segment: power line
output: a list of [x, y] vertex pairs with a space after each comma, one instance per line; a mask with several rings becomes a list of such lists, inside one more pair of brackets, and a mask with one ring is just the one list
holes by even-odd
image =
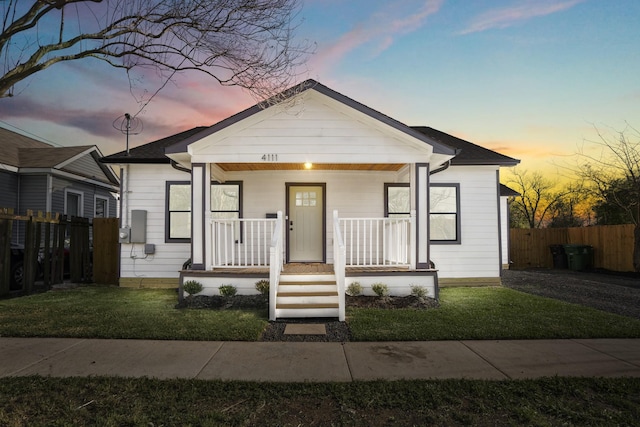
[[43, 142], [46, 142], [58, 147], [64, 147], [62, 144], [49, 140], [41, 136], [25, 130], [17, 126], [11, 124], [3, 120], [0, 120], [0, 123], [2, 123], [10, 127], [18, 130], [30, 136], [34, 137]]

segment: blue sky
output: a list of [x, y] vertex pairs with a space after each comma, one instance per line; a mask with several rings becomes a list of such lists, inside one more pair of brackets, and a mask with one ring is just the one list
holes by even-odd
[[[310, 59], [301, 78], [312, 78], [408, 125], [427, 125], [520, 159], [525, 169], [550, 168], [572, 155], [583, 140], [594, 138], [593, 127], [623, 129], [626, 123], [640, 129], [640, 0], [305, 0], [299, 17], [302, 21], [296, 36], [316, 44], [316, 52]], [[39, 73], [20, 86], [16, 97], [0, 99], [0, 126], [23, 130], [60, 145], [97, 144], [105, 155], [124, 149], [124, 136], [113, 128], [111, 123], [125, 112], [136, 113], [141, 107], [138, 98], [146, 98], [160, 85], [153, 75], [140, 75], [132, 91], [124, 73], [92, 59], [74, 63], [56, 65]], [[182, 74], [155, 97], [139, 115], [144, 125], [143, 132], [130, 138], [132, 147], [196, 126], [212, 124], [253, 104], [255, 99], [235, 88], [223, 88], [197, 74]]]

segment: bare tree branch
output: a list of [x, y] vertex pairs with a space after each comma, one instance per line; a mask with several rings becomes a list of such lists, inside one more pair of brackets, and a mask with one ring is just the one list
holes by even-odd
[[[12, 96], [14, 86], [32, 75], [60, 62], [92, 57], [106, 62], [113, 66], [130, 70], [140, 67], [154, 67], [164, 75], [172, 76], [177, 72], [194, 70], [207, 74], [221, 84], [241, 86], [259, 99], [265, 99], [292, 85], [297, 75], [296, 71], [311, 51], [307, 44], [293, 44], [299, 0], [37, 0], [29, 2], [22, 1], [0, 4], [0, 10], [3, 14], [3, 30], [0, 36], [0, 57], [4, 62], [3, 74], [0, 78], [0, 97]], [[77, 26], [65, 25], [65, 10], [74, 7], [79, 22]], [[80, 21], [86, 30], [80, 31]], [[59, 29], [52, 35], [53, 28]]]

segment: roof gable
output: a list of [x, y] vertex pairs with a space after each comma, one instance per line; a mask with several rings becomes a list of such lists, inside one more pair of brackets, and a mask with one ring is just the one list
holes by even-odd
[[[203, 131], [195, 134], [176, 144], [165, 149], [168, 155], [187, 152], [190, 145], [207, 138], [211, 135], [218, 134], [233, 127], [237, 127], [240, 122], [252, 123], [261, 120], [263, 116], [268, 116], [267, 111], [274, 115], [282, 110], [293, 110], [297, 104], [313, 98], [318, 99], [318, 96], [309, 95], [309, 92], [315, 92], [324, 96], [324, 104], [335, 110], [340, 111], [353, 119], [362, 121], [381, 130], [385, 127], [385, 132], [395, 134], [397, 138], [413, 142], [419, 151], [427, 147], [420, 147], [419, 141], [430, 146], [427, 151], [449, 157], [455, 155], [455, 151], [450, 147], [432, 139], [428, 136], [414, 130], [408, 126], [337, 92], [315, 81], [310, 79], [281, 93], [275, 97], [251, 107], [214, 125]], [[285, 113], [291, 115], [291, 111]]]

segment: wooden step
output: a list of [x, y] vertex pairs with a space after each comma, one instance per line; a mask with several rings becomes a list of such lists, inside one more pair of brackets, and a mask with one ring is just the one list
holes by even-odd
[[320, 285], [336, 285], [336, 281], [316, 281], [318, 280], [310, 281], [285, 281], [281, 280], [279, 283], [279, 286], [299, 286]]
[[280, 292], [276, 295], [279, 297], [300, 297], [321, 296], [338, 296], [338, 295], [337, 291], [333, 292], [334, 291], [321, 291], [319, 292]]
[[338, 309], [338, 303], [324, 303], [302, 304], [293, 304], [295, 303], [283, 304], [276, 304], [276, 309], [311, 309], [334, 308]]

